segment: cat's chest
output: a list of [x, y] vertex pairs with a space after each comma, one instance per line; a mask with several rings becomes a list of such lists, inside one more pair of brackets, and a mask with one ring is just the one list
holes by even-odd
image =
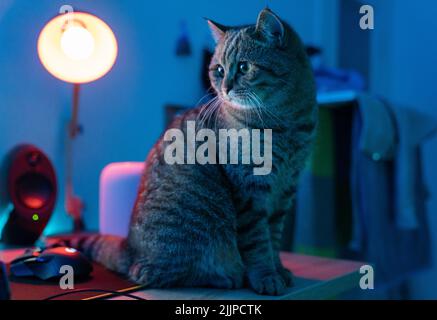
[[239, 200], [245, 200], [253, 198], [262, 205], [265, 204], [270, 207], [276, 207], [282, 198], [284, 193], [288, 191], [293, 184], [292, 178], [293, 176], [293, 170], [292, 161], [285, 159], [280, 161], [276, 161], [270, 173], [266, 175], [255, 175], [252, 166], [239, 165], [227, 166], [226, 170], [233, 186], [233, 191]]

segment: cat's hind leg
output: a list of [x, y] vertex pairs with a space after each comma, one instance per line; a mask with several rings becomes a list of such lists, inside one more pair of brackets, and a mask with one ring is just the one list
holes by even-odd
[[197, 286], [206, 287], [212, 287], [222, 289], [238, 289], [243, 287], [245, 270], [240, 254], [237, 248], [237, 245], [232, 243], [227, 245], [225, 242], [218, 242], [221, 244], [208, 247], [210, 248], [202, 257], [199, 261], [196, 267], [199, 276], [197, 279]]

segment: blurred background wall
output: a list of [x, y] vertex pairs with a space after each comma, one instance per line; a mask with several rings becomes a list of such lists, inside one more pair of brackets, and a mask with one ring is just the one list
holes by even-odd
[[[62, 179], [64, 155], [64, 129], [69, 118], [72, 88], [48, 74], [39, 61], [36, 49], [37, 39], [40, 31], [47, 21], [57, 14], [62, 4], [70, 4], [77, 10], [89, 11], [99, 16], [113, 28], [119, 43], [119, 54], [116, 64], [110, 73], [98, 81], [82, 86], [81, 97], [80, 121], [84, 128], [84, 132], [75, 145], [75, 186], [79, 195], [84, 198], [86, 205], [85, 219], [87, 227], [96, 228], [98, 223], [98, 182], [100, 170], [107, 164], [116, 161], [142, 161], [163, 130], [164, 118], [163, 106], [167, 103], [176, 103], [189, 106], [195, 105], [203, 95], [200, 76], [203, 46], [214, 47], [206, 22], [202, 17], [209, 17], [224, 24], [235, 25], [255, 22], [258, 13], [265, 5], [265, 0], [187, 1], [119, 1], [113, 0], [69, 1], [45, 0], [36, 2], [23, 0], [2, 0], [0, 7], [0, 42], [4, 44], [0, 50], [0, 129], [0, 157], [16, 144], [23, 142], [34, 143], [47, 152], [56, 165], [58, 176]], [[327, 60], [334, 65], [336, 56], [335, 34], [336, 26], [335, 10], [336, 1], [277, 1], [270, 1], [271, 7], [294, 26], [306, 41], [328, 47]], [[180, 33], [180, 23], [185, 20], [192, 47], [192, 55], [188, 57], [176, 57], [175, 52], [176, 41]], [[46, 232], [70, 229], [70, 221], [65, 216], [60, 200], [58, 211]]]
[[[372, 38], [370, 81], [370, 90], [386, 98], [393, 104], [410, 106], [428, 117], [437, 118], [437, 92], [436, 87], [437, 65], [436, 61], [437, 53], [437, 41], [433, 40], [437, 32], [437, 2], [428, 0], [411, 1], [405, 0], [375, 0], [367, 2], [375, 4], [375, 11], [377, 22], [376, 28]], [[436, 265], [437, 252], [437, 139], [435, 136], [424, 145], [424, 174], [430, 195], [427, 205], [431, 239], [432, 243], [431, 250], [434, 269], [417, 275], [411, 286], [413, 296], [417, 298], [437, 298], [437, 269]]]
[[[339, 40], [349, 26], [343, 25], [339, 15], [347, 6], [342, 2], [351, 0], [285, 0], [155, 1], [125, 1], [109, 0], [75, 1], [41, 0], [37, 1], [17, 0], [0, 0], [0, 160], [14, 145], [25, 142], [35, 144], [47, 152], [55, 164], [60, 182], [63, 176], [65, 126], [69, 118], [72, 88], [48, 74], [38, 60], [36, 49], [37, 37], [44, 24], [57, 13], [61, 5], [70, 4], [77, 10], [89, 11], [100, 17], [112, 27], [119, 41], [119, 57], [113, 69], [104, 79], [82, 86], [80, 120], [85, 132], [78, 139], [75, 146], [75, 185], [78, 195], [84, 198], [86, 204], [85, 221], [88, 228], [96, 229], [98, 224], [98, 182], [101, 169], [109, 163], [119, 161], [142, 161], [163, 129], [164, 117], [163, 106], [167, 103], [194, 105], [203, 95], [200, 78], [202, 48], [213, 45], [205, 21], [201, 18], [205, 16], [225, 24], [235, 25], [255, 22], [258, 12], [268, 3], [269, 7], [294, 26], [307, 44], [314, 44], [323, 48], [325, 65], [336, 67], [342, 64], [339, 58], [353, 48], [362, 48], [367, 58], [369, 90], [386, 98], [394, 104], [408, 105], [431, 117], [437, 118], [435, 79], [437, 72], [437, 43], [435, 39], [437, 28], [437, 2], [430, 0], [372, 0], [356, 2], [375, 5], [375, 30], [368, 32], [368, 43], [357, 37], [348, 37], [348, 43], [343, 43]], [[437, 139], [430, 140], [425, 149], [425, 170], [431, 197], [428, 203], [434, 254], [437, 250], [437, 168]], [[417, 276], [412, 286], [416, 297], [437, 297], [437, 292], [429, 284], [437, 285], [437, 268]], [[72, 224], [63, 210], [63, 200], [61, 195], [56, 212], [47, 229], [47, 233], [70, 230]], [[176, 57], [175, 52], [176, 41], [180, 33], [180, 23], [185, 20], [192, 47], [192, 55], [188, 57]], [[359, 12], [350, 12], [352, 21], [359, 21]], [[360, 63], [359, 59], [350, 63]]]

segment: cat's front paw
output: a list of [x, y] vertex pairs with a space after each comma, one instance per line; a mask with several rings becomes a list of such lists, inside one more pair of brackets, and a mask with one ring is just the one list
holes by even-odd
[[282, 266], [277, 267], [277, 271], [281, 276], [285, 283], [286, 287], [290, 287], [294, 286], [294, 277], [292, 272], [285, 268], [281, 265]]
[[280, 274], [276, 272], [272, 272], [264, 275], [253, 273], [255, 274], [249, 274], [248, 279], [249, 277], [249, 282], [250, 286], [253, 290], [259, 294], [268, 295], [279, 295], [283, 294], [286, 288], [286, 285], [283, 278]]

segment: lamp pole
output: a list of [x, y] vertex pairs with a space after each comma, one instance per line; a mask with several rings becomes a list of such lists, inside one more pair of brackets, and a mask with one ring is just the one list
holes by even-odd
[[65, 204], [67, 213], [73, 218], [74, 232], [79, 232], [83, 231], [84, 227], [82, 216], [84, 205], [82, 200], [74, 194], [73, 179], [73, 144], [79, 133], [81, 133], [81, 128], [78, 123], [79, 107], [80, 84], [74, 83], [73, 88], [72, 115], [68, 127], [68, 134], [66, 148], [66, 199]]
[[84, 231], [83, 214], [84, 204], [80, 198], [75, 195], [73, 184], [73, 161], [74, 141], [82, 130], [78, 123], [79, 107], [80, 84], [94, 81], [102, 77], [109, 72], [116, 60], [118, 51], [117, 39], [109, 26], [99, 18], [91, 14], [83, 12], [74, 12], [70, 6], [64, 6], [60, 9], [62, 14], [56, 16], [48, 22], [40, 32], [37, 45], [38, 55], [43, 65], [52, 75], [61, 80], [73, 84], [72, 114], [66, 130], [65, 142], [65, 209], [68, 215], [72, 217], [74, 224], [74, 232]]

